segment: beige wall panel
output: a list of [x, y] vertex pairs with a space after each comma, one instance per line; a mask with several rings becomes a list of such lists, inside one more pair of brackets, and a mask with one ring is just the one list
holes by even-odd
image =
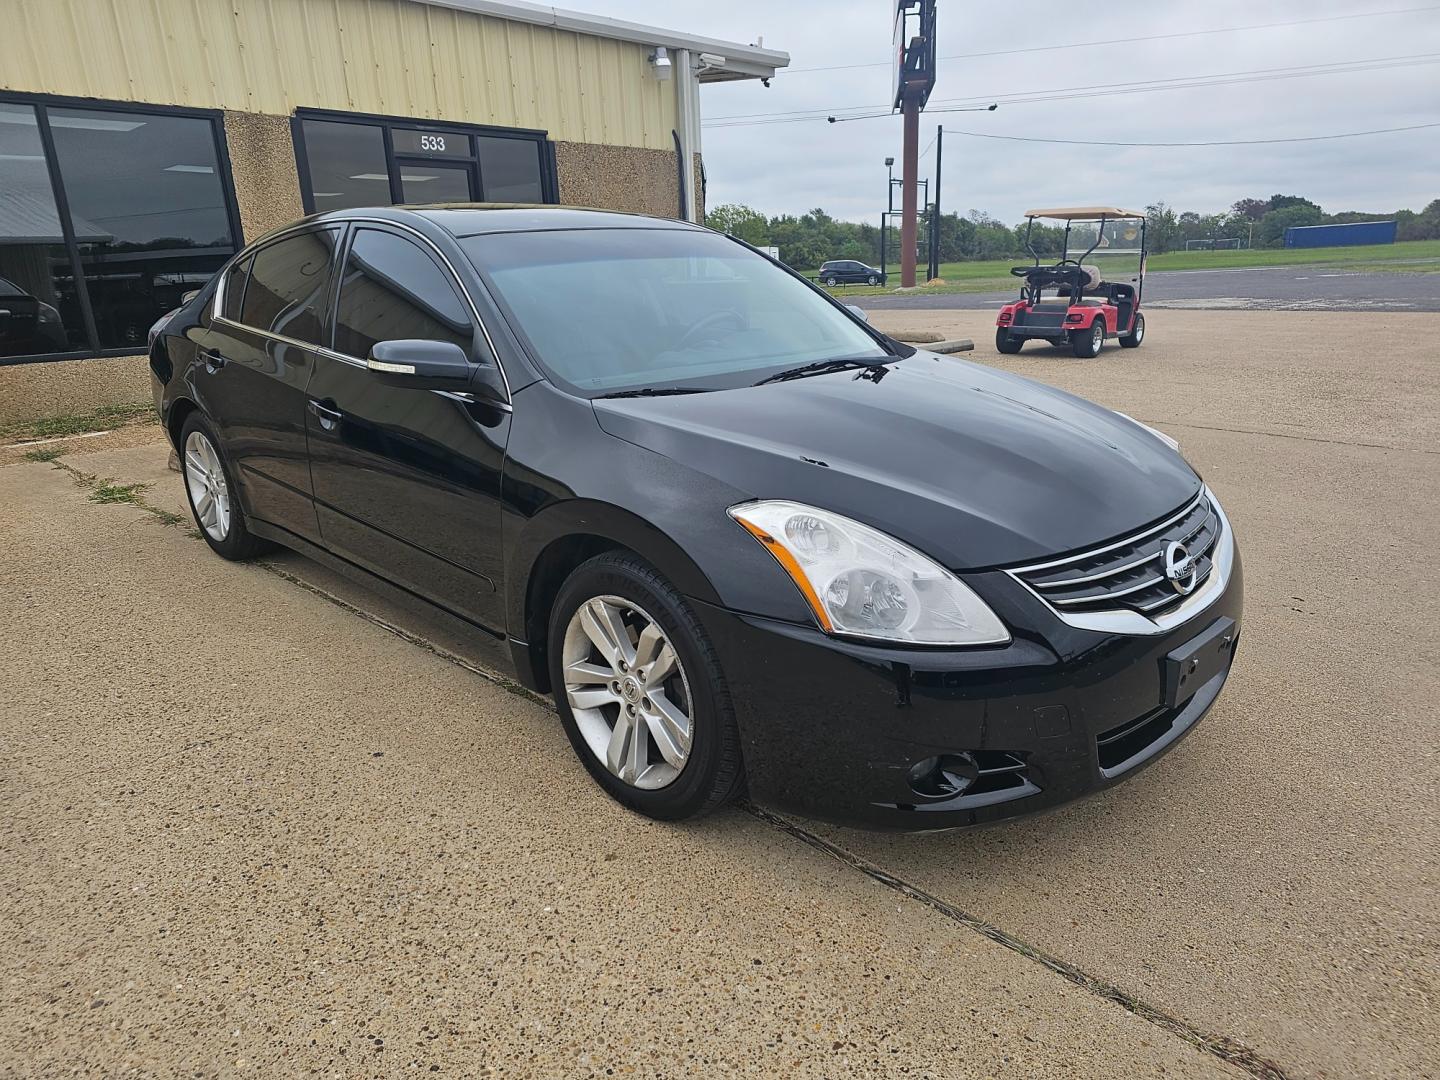
[[225, 135], [231, 161], [233, 181], [244, 239], [248, 243], [264, 233], [304, 216], [289, 120], [284, 117], [227, 111], [224, 117]]
[[674, 82], [655, 79], [646, 47], [401, 0], [0, 0], [0, 26], [22, 29], [5, 37], [0, 89], [285, 115], [306, 107], [543, 129], [557, 140], [667, 149], [676, 119]]
[[0, 426], [51, 417], [84, 414], [103, 406], [145, 402], [151, 399], [149, 366], [144, 356], [0, 366]]
[[620, 210], [673, 218], [677, 216], [678, 198], [674, 152], [597, 144], [556, 142], [556, 156], [560, 202], [568, 205]]

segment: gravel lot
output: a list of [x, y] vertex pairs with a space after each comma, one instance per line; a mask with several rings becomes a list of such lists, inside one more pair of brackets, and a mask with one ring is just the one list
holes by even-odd
[[480, 676], [457, 628], [286, 555], [237, 567], [141, 505], [92, 501], [98, 481], [145, 482], [148, 506], [178, 511], [184, 500], [156, 434], [74, 440], [61, 463], [0, 466], [0, 614], [9, 633], [0, 675], [0, 929], [0, 1075], [655, 1076], [1422, 1076], [1440, 1073], [1436, 932], [1440, 571], [1431, 553], [1440, 522], [1440, 392], [1434, 315], [1154, 311], [1142, 350], [1110, 348], [1090, 362], [1032, 344], [1016, 357], [998, 357], [985, 311], [875, 311], [877, 325], [975, 338], [974, 358], [1059, 384], [1168, 430], [1222, 498], [1243, 544], [1248, 592], [1245, 640], [1222, 702], [1190, 739], [1128, 783], [1052, 815], [977, 832], [900, 837], [841, 830], [740, 808], [688, 827], [658, 825], [623, 812], [588, 781], [549, 710]]

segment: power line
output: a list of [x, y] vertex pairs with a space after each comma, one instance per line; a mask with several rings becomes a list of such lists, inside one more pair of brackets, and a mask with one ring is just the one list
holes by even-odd
[[1206, 147], [1263, 145], [1324, 141], [1435, 128], [1440, 128], [1440, 121], [1408, 126], [1313, 136], [1266, 139], [1197, 141], [1191, 142], [1129, 142], [1080, 140], [1013, 136], [949, 129], [944, 129], [946, 133], [981, 138], [1011, 141], [1092, 146], [1125, 147]]
[[[1007, 106], [1196, 88], [1218, 87], [1247, 83], [1341, 74], [1440, 63], [1440, 52], [1288, 67], [1107, 84], [1100, 84], [1045, 90], [978, 95], [964, 98], [936, 99], [926, 108], [929, 112], [965, 111], [965, 107], [943, 107], [951, 103], [993, 101]], [[711, 118], [703, 123], [706, 128], [717, 128], [785, 123], [834, 117], [841, 120], [874, 118], [893, 114], [893, 110], [877, 106], [857, 106], [842, 108], [782, 111], [773, 113], [735, 114]], [[866, 108], [877, 111], [861, 114]]]
[[[1260, 24], [1135, 37], [1028, 47], [1015, 49], [950, 55], [937, 57], [938, 61], [1005, 56], [1026, 53], [1175, 39], [1254, 30], [1261, 30], [1358, 19], [1409, 14], [1440, 10], [1440, 5], [1429, 5], [1419, 7], [1360, 13]], [[892, 60], [807, 68], [785, 69], [783, 75], [891, 66]]]

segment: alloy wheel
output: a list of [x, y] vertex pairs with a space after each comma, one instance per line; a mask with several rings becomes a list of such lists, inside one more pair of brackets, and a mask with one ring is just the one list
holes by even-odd
[[229, 534], [231, 522], [231, 504], [223, 468], [215, 448], [202, 431], [193, 430], [185, 443], [184, 473], [190, 499], [200, 525], [215, 542], [223, 542]]
[[632, 602], [615, 595], [595, 597], [580, 605], [567, 623], [562, 652], [564, 692], [577, 726], [592, 754], [618, 779], [637, 788], [651, 790], [665, 787], [678, 777], [690, 756], [693, 733], [693, 701], [685, 671], [674, 647], [654, 618]]

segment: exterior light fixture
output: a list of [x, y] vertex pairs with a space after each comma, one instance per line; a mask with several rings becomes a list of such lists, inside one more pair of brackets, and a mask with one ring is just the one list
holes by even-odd
[[665, 47], [656, 47], [649, 59], [655, 70], [655, 76], [660, 81], [666, 81], [671, 77], [672, 63]]

